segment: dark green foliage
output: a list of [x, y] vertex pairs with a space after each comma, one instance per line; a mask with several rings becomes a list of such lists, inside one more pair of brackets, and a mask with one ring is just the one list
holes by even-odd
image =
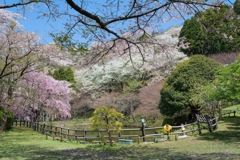
[[150, 36], [150, 35], [146, 33], [143, 33], [139, 38], [140, 41], [143, 41], [151, 37]]
[[62, 67], [59, 69], [54, 71], [53, 73], [49, 70], [48, 74], [54, 78], [54, 79], [59, 80], [64, 80], [69, 82], [73, 85], [69, 86], [74, 89], [76, 88], [76, 81], [74, 77], [74, 73], [72, 69], [70, 68], [72, 67], [67, 67], [69, 68], [65, 69]]
[[144, 86], [144, 81], [136, 79], [125, 79], [123, 83], [124, 85], [123, 84], [123, 88], [122, 92], [125, 93], [132, 93], [139, 92], [139, 89]]
[[179, 64], [173, 71], [169, 77], [165, 80], [163, 88], [160, 92], [161, 96], [161, 100], [159, 106], [161, 113], [168, 116], [176, 116], [174, 117], [185, 115], [189, 113], [193, 114], [198, 112], [198, 106], [191, 104], [190, 99], [196, 94], [195, 87], [197, 85], [203, 86], [214, 80], [217, 71], [220, 64], [202, 55], [194, 55], [189, 59]]
[[174, 125], [174, 121], [173, 118], [164, 118], [162, 122], [161, 126], [163, 126], [167, 124], [172, 125]]
[[6, 126], [6, 130], [8, 130], [12, 128], [13, 117], [14, 119], [13, 113], [10, 112], [8, 115]]
[[167, 124], [172, 125], [176, 125], [174, 126], [178, 125], [182, 125], [180, 124], [187, 122], [192, 122], [188, 120], [189, 116], [188, 118], [189, 114], [190, 113], [186, 113], [186, 114], [176, 117], [172, 118], [164, 118], [162, 122], [161, 126], [163, 126]]
[[[13, 117], [14, 119], [13, 113], [9, 112], [8, 115], [6, 124], [5, 128], [6, 127], [5, 129], [8, 130], [12, 128]], [[5, 110], [4, 108], [0, 106], [0, 125], [1, 123], [1, 122], [3, 118]]]
[[185, 38], [184, 41], [186, 43], [190, 43], [189, 48], [180, 50], [189, 56], [196, 54], [202, 54], [207, 56], [213, 54], [221, 52], [234, 52], [240, 49], [240, 29], [239, 31], [240, 23], [237, 19], [237, 15], [233, 12], [229, 6], [225, 5], [218, 9], [216, 8], [212, 9], [208, 9], [204, 12], [198, 12], [194, 17], [189, 20], [186, 20], [183, 26], [179, 36], [180, 39]]
[[185, 37], [185, 41], [183, 42], [189, 42], [190, 44], [189, 48], [180, 50], [182, 51], [189, 56], [190, 56], [197, 53], [202, 54], [203, 54], [204, 50], [204, 46], [205, 44], [204, 40], [205, 38], [202, 27], [200, 23], [196, 21], [196, 18], [193, 18], [185, 21], [183, 26], [180, 32], [179, 38], [184, 37]]
[[234, 8], [234, 12], [238, 15], [240, 15], [240, 0], [236, 0], [233, 6]]

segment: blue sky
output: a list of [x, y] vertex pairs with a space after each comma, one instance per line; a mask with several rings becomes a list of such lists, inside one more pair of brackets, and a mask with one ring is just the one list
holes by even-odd
[[[24, 15], [24, 17], [27, 19], [20, 19], [19, 22], [24, 26], [24, 30], [31, 32], [34, 32], [42, 37], [41, 43], [49, 43], [53, 41], [53, 40], [49, 35], [50, 32], [55, 32], [59, 31], [64, 30], [63, 23], [67, 21], [63, 20], [62, 21], [58, 19], [57, 21], [49, 20], [48, 22], [48, 19], [36, 18], [38, 15], [34, 10], [33, 12], [27, 11]], [[180, 25], [184, 23], [184, 21], [182, 20], [173, 20], [173, 21], [166, 23], [162, 23], [160, 28], [157, 29], [159, 30], [165, 30], [175, 25]], [[12, 3], [17, 1], [16, 0], [8, 0], [8, 3]], [[84, 39], [80, 38], [79, 40], [83, 42], [85, 41]], [[16, 11], [15, 7], [14, 9], [11, 9], [11, 11]], [[97, 3], [103, 0], [99, 0], [98, 2], [94, 2], [92, 3]], [[60, 0], [59, 2], [61, 2]]]

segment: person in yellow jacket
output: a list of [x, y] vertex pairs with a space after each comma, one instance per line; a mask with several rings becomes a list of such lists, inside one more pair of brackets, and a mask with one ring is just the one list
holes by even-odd
[[166, 124], [164, 127], [164, 131], [168, 133], [171, 131], [172, 127], [171, 125]]
[[164, 130], [167, 134], [167, 139], [170, 140], [170, 134], [172, 127], [173, 126], [167, 124], [164, 126]]

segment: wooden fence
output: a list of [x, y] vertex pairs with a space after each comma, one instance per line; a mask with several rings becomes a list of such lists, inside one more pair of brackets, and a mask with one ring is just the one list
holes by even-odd
[[232, 113], [235, 118], [236, 110], [222, 110], [221, 115], [225, 115], [228, 114], [230, 116]]
[[[166, 134], [163, 132], [165, 126], [155, 127], [151, 127], [147, 128], [143, 125], [139, 128], [123, 128], [120, 133], [116, 134], [112, 129], [112, 137], [116, 139], [124, 139], [122, 138], [132, 139], [139, 143], [141, 141], [146, 142], [147, 140], [150, 141], [157, 137], [162, 137], [166, 135], [170, 138], [170, 135], [174, 135], [176, 140], [178, 136], [183, 136], [193, 134], [197, 131], [201, 134], [203, 129], [208, 129], [211, 133], [215, 127], [217, 130], [217, 123], [216, 118], [207, 118], [199, 117], [203, 119], [199, 119], [195, 122], [190, 124], [183, 124], [179, 126], [172, 126], [172, 129], [170, 133]], [[76, 141], [76, 143], [83, 143], [89, 141], [103, 141], [104, 138], [108, 138], [108, 136], [105, 129], [100, 129], [96, 131], [88, 129], [74, 129], [62, 127], [53, 126], [49, 125], [24, 121], [13, 122], [13, 126], [23, 126], [31, 128], [35, 131], [45, 135], [47, 140], [50, 136], [53, 140], [68, 141]], [[127, 131], [136, 132], [136, 134], [122, 134]]]

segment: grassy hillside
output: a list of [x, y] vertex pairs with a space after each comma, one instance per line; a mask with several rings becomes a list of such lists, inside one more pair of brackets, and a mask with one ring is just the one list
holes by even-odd
[[240, 159], [240, 138], [240, 112], [238, 109], [237, 111], [236, 117], [223, 116], [223, 120], [219, 121], [219, 129], [213, 133], [205, 132], [200, 136], [198, 135], [176, 141], [171, 141], [149, 144], [141, 144], [123, 145], [115, 144], [113, 148], [107, 145], [77, 144], [74, 142], [65, 143], [65, 142], [54, 141], [51, 139], [46, 140], [45, 136], [35, 132], [30, 129], [17, 127], [10, 131], [2, 133], [0, 133], [0, 160], [8, 160], [13, 159], [20, 160], [37, 159], [35, 160], [50, 159], [65, 159], [63, 160], [78, 159], [90, 160], [95, 159], [128, 159], [133, 160], [157, 159], [166, 160], [170, 159], [185, 160], [211, 160], [216, 159], [220, 160], [233, 159]]

